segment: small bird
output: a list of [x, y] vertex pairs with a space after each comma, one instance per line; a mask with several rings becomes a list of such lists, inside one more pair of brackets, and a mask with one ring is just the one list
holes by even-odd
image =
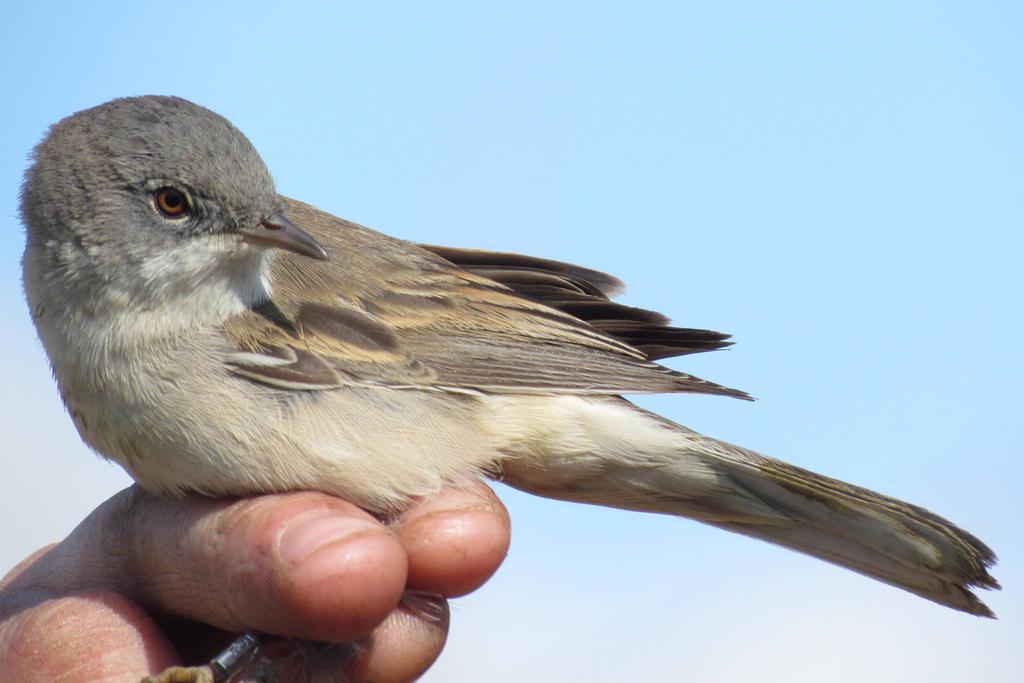
[[623, 284], [609, 275], [575, 265], [519, 255], [421, 245], [394, 239], [278, 194], [264, 163], [247, 138], [223, 117], [181, 98], [148, 96], [118, 99], [75, 114], [54, 125], [36, 149], [21, 192], [21, 213], [27, 236], [23, 265], [27, 301], [68, 411], [85, 443], [119, 464], [148, 492], [165, 495], [233, 496], [310, 489], [340, 496], [378, 514], [399, 511], [411, 499], [482, 474], [545, 497], [686, 517], [813, 555], [965, 613], [993, 616], [970, 588], [999, 588], [987, 570], [996, 556], [976, 538], [930, 511], [701, 435], [629, 403], [622, 394], [687, 392], [746, 398], [747, 394], [658, 365], [658, 359], [722, 348], [730, 343], [723, 333], [674, 327], [659, 313], [612, 303]]

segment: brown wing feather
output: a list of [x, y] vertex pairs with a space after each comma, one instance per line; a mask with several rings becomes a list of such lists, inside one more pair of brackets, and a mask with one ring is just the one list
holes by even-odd
[[625, 287], [618, 279], [601, 272], [566, 263], [515, 254], [425, 245], [419, 245], [465, 269], [503, 284], [525, 297], [559, 309], [585, 321], [604, 333], [621, 340], [643, 352], [648, 360], [652, 360], [720, 349], [731, 345], [730, 335], [708, 330], [673, 327], [668, 318], [656, 312], [611, 302], [609, 298], [620, 293]]
[[[651, 363], [642, 351], [585, 320], [517, 292], [502, 283], [458, 267], [437, 254], [343, 220], [296, 201], [285, 199], [288, 216], [325, 246], [331, 261], [320, 262], [284, 253], [275, 258], [271, 274], [274, 314], [250, 310], [226, 326], [227, 335], [242, 352], [232, 362], [238, 372], [252, 379], [287, 388], [308, 388], [295, 381], [296, 364], [288, 365], [288, 383], [275, 378], [294, 354], [316, 370], [318, 381], [324, 381], [322, 369], [301, 356], [312, 352], [332, 369], [340, 382], [369, 382], [395, 386], [413, 386], [505, 392], [620, 393], [689, 392], [720, 394], [746, 398], [746, 394]], [[614, 278], [586, 275], [595, 272], [571, 267], [567, 277], [588, 283], [579, 289], [614, 291]], [[264, 347], [277, 354], [268, 359], [259, 355]]]

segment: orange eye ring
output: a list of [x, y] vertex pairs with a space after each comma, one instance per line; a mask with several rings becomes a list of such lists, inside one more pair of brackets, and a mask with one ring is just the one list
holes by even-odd
[[184, 216], [190, 211], [190, 207], [187, 195], [183, 192], [172, 187], [163, 187], [154, 192], [154, 199], [155, 205], [160, 213], [169, 218], [178, 218]]

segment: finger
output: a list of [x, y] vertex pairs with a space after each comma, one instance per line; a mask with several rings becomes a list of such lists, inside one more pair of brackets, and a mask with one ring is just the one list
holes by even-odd
[[0, 580], [0, 590], [12, 583], [15, 579], [48, 553], [51, 550], [57, 546], [54, 542], [38, 549], [17, 564], [4, 576]]
[[444, 646], [448, 634], [449, 616], [447, 602], [437, 597], [428, 610], [421, 604], [403, 605], [395, 611], [372, 633], [365, 651], [348, 669], [348, 679], [353, 683], [402, 683], [416, 680], [436, 661]]
[[306, 492], [230, 501], [202, 499], [172, 500], [154, 497], [132, 487], [101, 506], [64, 543], [34, 565], [21, 578], [51, 560], [60, 566], [48, 568], [49, 581], [62, 576], [67, 589], [99, 585], [129, 596], [145, 605], [231, 631], [253, 630], [321, 641], [348, 641], [367, 634], [397, 606], [406, 581], [406, 554], [395, 535], [365, 512], [342, 500], [321, 494]]
[[506, 556], [510, 541], [510, 520], [506, 509], [491, 489], [481, 481], [461, 487], [449, 487], [436, 496], [419, 502], [410, 508], [398, 521], [395, 530], [405, 547], [408, 555], [408, 587], [451, 597], [467, 594], [482, 585], [497, 569]]
[[56, 598], [37, 600], [28, 607], [14, 613], [0, 625], [0, 680], [27, 683], [85, 683], [95, 681], [138, 681], [142, 676], [177, 663], [174, 649], [156, 626], [137, 604], [109, 590], [96, 589]]
[[[444, 646], [448, 631], [449, 613], [447, 601], [439, 597], [407, 592], [398, 607], [370, 635], [355, 642], [330, 644], [286, 639], [279, 640], [264, 638], [262, 645], [263, 656], [256, 672], [251, 676], [253, 680], [296, 681], [302, 680], [389, 683], [415, 680], [436, 660]], [[205, 638], [217, 641], [227, 637], [227, 633], [205, 631]], [[187, 662], [208, 661], [208, 654], [183, 658]], [[208, 643], [203, 643], [202, 652], [208, 652]], [[175, 640], [180, 652], [182, 644]]]

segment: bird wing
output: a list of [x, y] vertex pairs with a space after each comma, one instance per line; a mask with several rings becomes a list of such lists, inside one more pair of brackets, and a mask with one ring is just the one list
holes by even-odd
[[[331, 260], [320, 262], [285, 253], [277, 255], [270, 270], [271, 300], [226, 322], [225, 333], [239, 351], [228, 360], [234, 372], [258, 382], [289, 389], [324, 389], [354, 383], [404, 387], [515, 393], [584, 393], [595, 394], [693, 392], [748, 398], [746, 394], [652, 363], [649, 353], [630, 342], [644, 342], [655, 328], [666, 329], [659, 343], [647, 346], [683, 350], [684, 342], [671, 347], [672, 330], [660, 315], [610, 303], [606, 296], [622, 286], [613, 277], [557, 262], [517, 257], [518, 269], [510, 264], [511, 256], [434, 247], [427, 249], [376, 232], [321, 211], [309, 205], [284, 198], [289, 218], [316, 238], [326, 248]], [[705, 343], [722, 345], [725, 336], [709, 332]], [[647, 324], [646, 331], [628, 334], [633, 323]], [[566, 295], [578, 288], [582, 299]], [[573, 315], [576, 302], [583, 307]]]
[[419, 245], [465, 270], [500, 283], [527, 298], [558, 309], [585, 321], [598, 330], [642, 351], [648, 360], [652, 360], [720, 349], [732, 345], [727, 334], [708, 330], [673, 327], [667, 317], [657, 312], [612, 302], [610, 298], [624, 291], [624, 283], [607, 274], [567, 263], [516, 254], [425, 245]]

